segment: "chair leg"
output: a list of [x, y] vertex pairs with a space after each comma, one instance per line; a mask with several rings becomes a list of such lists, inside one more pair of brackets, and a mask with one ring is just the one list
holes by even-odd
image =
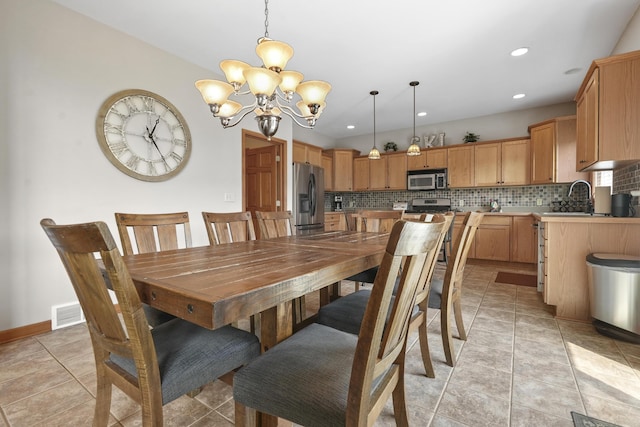
[[[409, 425], [408, 417], [406, 407], [404, 376], [404, 361], [400, 366], [397, 383], [392, 393], [392, 398], [394, 410], [394, 414], [395, 422], [397, 427], [408, 427]], [[406, 351], [406, 349], [402, 351]]]
[[256, 410], [252, 408], [247, 407], [235, 401], [235, 425], [241, 427], [253, 427], [258, 426], [258, 415]]
[[455, 367], [455, 362], [454, 347], [452, 338], [451, 329], [450, 318], [451, 304], [449, 301], [445, 306], [443, 300], [443, 308], [441, 308], [441, 333], [443, 342], [443, 346], [446, 360], [446, 363], [450, 366]]
[[101, 369], [98, 367], [97, 378], [97, 385], [96, 402], [93, 425], [95, 427], [102, 426], [106, 427], [108, 424], [110, 413], [112, 390], [112, 386], [111, 382], [105, 379], [106, 375], [104, 372], [100, 373]]
[[460, 298], [455, 298], [453, 304], [453, 309], [455, 317], [456, 325], [460, 339], [466, 341], [467, 337], [463, 321], [462, 314], [462, 310]]
[[[428, 328], [426, 314], [426, 300], [424, 303], [424, 310], [421, 315], [423, 320], [420, 323], [418, 331], [421, 354], [426, 376], [430, 378], [435, 378], [435, 373], [431, 359], [428, 341], [428, 334], [427, 330]], [[419, 310], [423, 310], [422, 305]]]

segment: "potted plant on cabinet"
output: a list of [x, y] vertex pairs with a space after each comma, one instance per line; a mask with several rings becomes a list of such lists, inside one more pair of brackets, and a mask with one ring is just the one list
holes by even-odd
[[394, 142], [386, 142], [384, 146], [384, 151], [386, 152], [393, 151], [397, 151], [398, 148], [396, 143]]
[[472, 132], [467, 132], [463, 138], [463, 140], [465, 143], [474, 142], [478, 141], [480, 139], [480, 135], [477, 134]]

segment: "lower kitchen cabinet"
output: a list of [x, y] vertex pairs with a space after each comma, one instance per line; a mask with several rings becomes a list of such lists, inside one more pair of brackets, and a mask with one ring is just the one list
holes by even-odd
[[533, 217], [529, 215], [527, 216], [513, 216], [511, 228], [511, 262], [532, 263], [536, 263], [537, 259], [537, 228], [536, 223]]
[[344, 212], [325, 212], [324, 218], [325, 224], [325, 228], [324, 226], [325, 231], [338, 231], [336, 230], [346, 231], [347, 229], [346, 222], [346, 218]]
[[474, 241], [475, 249], [475, 258], [478, 259], [500, 261], [510, 261], [511, 243], [511, 226], [512, 216], [485, 216], [476, 233]]

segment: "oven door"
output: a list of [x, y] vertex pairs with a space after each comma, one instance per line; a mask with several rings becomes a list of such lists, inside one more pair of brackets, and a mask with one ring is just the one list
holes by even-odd
[[422, 174], [407, 174], [407, 186], [408, 190], [436, 190], [436, 174], [432, 173], [424, 173]]

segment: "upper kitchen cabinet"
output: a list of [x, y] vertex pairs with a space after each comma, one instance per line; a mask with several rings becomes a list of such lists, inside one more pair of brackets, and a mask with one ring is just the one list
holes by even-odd
[[474, 145], [474, 150], [475, 186], [481, 186], [527, 185], [530, 183], [530, 156], [529, 139], [517, 139], [490, 143], [485, 143]]
[[351, 149], [331, 149], [322, 151], [324, 155], [332, 159], [332, 191], [353, 191], [353, 159], [361, 153], [359, 151]]
[[407, 170], [441, 169], [447, 168], [447, 148], [430, 148], [421, 150], [421, 156], [407, 156]]
[[588, 179], [588, 173], [576, 172], [576, 116], [563, 116], [528, 126], [531, 138], [531, 184], [545, 184], [573, 182], [578, 179]]
[[577, 145], [576, 170], [608, 170], [640, 161], [640, 88], [640, 50], [597, 60], [593, 62], [576, 96], [577, 108]]
[[469, 187], [474, 187], [474, 147], [471, 145], [461, 145], [448, 148], [447, 174], [448, 182], [448, 186], [452, 188]]
[[382, 154], [380, 160], [371, 160], [366, 157], [361, 157], [354, 159], [354, 191], [371, 190], [406, 190], [407, 178], [407, 156], [405, 152], [390, 154]]
[[318, 166], [322, 166], [322, 148], [309, 144], [299, 141], [293, 140], [292, 144], [293, 158], [293, 162], [302, 163], [307, 163]]
[[333, 191], [333, 159], [325, 153], [323, 152], [321, 161], [324, 172], [324, 177], [325, 191]]

